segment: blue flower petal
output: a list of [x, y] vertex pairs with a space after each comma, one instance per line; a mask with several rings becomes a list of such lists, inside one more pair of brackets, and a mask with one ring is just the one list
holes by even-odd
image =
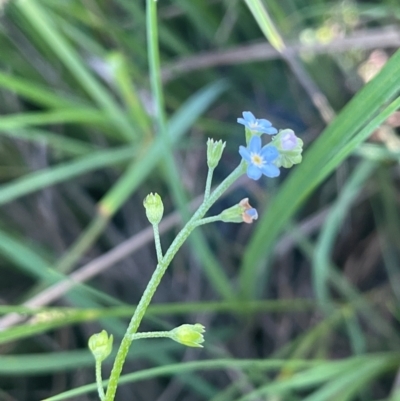
[[252, 208], [247, 210], [244, 212], [254, 220], [257, 220], [258, 216], [257, 210], [254, 208]]
[[252, 112], [248, 111], [242, 112], [243, 118], [238, 118], [237, 121], [238, 123], [243, 125], [247, 128], [254, 132], [259, 132], [259, 133], [272, 135], [278, 133], [277, 129], [273, 127], [270, 121], [265, 119], [257, 119]]
[[248, 166], [247, 171], [247, 173], [248, 177], [254, 180], [258, 180], [261, 177], [262, 173], [261, 169], [260, 169], [256, 166], [250, 163]]
[[259, 136], [255, 135], [253, 135], [250, 140], [249, 142], [248, 149], [250, 152], [251, 153], [259, 153], [261, 149], [261, 139]]
[[279, 168], [272, 164], [266, 164], [260, 168], [260, 171], [265, 175], [272, 178], [276, 177], [280, 175], [280, 171]]
[[253, 113], [249, 111], [246, 111], [242, 113], [244, 120], [248, 123], [253, 123], [257, 120], [256, 119]]
[[272, 126], [272, 124], [269, 120], [263, 119], [258, 119], [258, 124], [262, 126], [264, 128], [268, 128]]
[[278, 131], [277, 129], [273, 127], [268, 127], [270, 128], [264, 128], [266, 129], [262, 132], [269, 135], [273, 135], [279, 132]]
[[239, 148], [239, 152], [243, 159], [248, 162], [250, 163], [251, 161], [250, 153], [248, 149], [243, 146], [240, 146]]
[[261, 149], [259, 153], [262, 158], [267, 162], [271, 162], [275, 160], [279, 155], [279, 153], [278, 149], [274, 146], [270, 146], [266, 145]]

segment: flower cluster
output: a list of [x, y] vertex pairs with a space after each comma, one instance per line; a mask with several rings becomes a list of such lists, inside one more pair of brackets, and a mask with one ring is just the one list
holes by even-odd
[[[246, 130], [246, 136], [248, 144], [247, 147], [240, 146], [239, 153], [247, 164], [247, 173], [248, 177], [254, 180], [258, 180], [263, 175], [270, 177], [276, 177], [280, 175], [279, 167], [289, 168], [296, 164], [300, 163], [302, 159], [302, 151], [303, 141], [295, 135], [293, 131], [289, 129], [282, 130], [278, 133], [277, 129], [272, 126], [271, 122], [265, 119], [256, 119], [251, 112], [247, 111], [243, 113], [243, 118], [238, 118], [237, 122], [244, 125]], [[261, 135], [263, 134], [274, 135], [271, 142], [262, 147]]]

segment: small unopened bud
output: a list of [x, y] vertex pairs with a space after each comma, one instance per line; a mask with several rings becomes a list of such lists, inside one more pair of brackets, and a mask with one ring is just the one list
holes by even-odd
[[184, 324], [170, 331], [171, 336], [169, 337], [173, 340], [184, 345], [191, 347], [204, 347], [201, 345], [204, 341], [203, 333], [205, 332], [205, 327], [199, 323], [193, 324], [195, 325], [189, 324]]
[[249, 224], [258, 219], [258, 214], [256, 209], [251, 207], [249, 203], [248, 198], [244, 198], [237, 204], [223, 211], [220, 215], [221, 220], [224, 222], [240, 223], [244, 222]]
[[214, 169], [218, 164], [221, 158], [224, 149], [226, 144], [226, 142], [222, 142], [221, 140], [217, 141], [212, 140], [214, 139], [208, 138], [207, 143], [207, 162], [208, 166], [210, 169]]
[[282, 167], [289, 168], [296, 164], [300, 163], [302, 160], [302, 151], [303, 141], [295, 135], [294, 131], [290, 129], [286, 129], [280, 131], [273, 139], [273, 144], [278, 150], [279, 154], [278, 158], [274, 160], [273, 164], [274, 164], [278, 167]]
[[285, 150], [289, 151], [294, 149], [297, 147], [299, 138], [298, 139], [292, 130], [284, 130], [288, 132], [286, 132], [282, 135], [281, 140], [281, 145], [283, 150]]
[[156, 193], [151, 193], [145, 198], [143, 203], [146, 211], [146, 215], [148, 219], [151, 224], [159, 224], [163, 216], [164, 208], [162, 200], [160, 196]]
[[113, 335], [108, 336], [108, 334], [104, 329], [100, 333], [94, 334], [89, 338], [88, 345], [90, 350], [94, 356], [95, 360], [102, 362], [108, 357], [112, 350], [113, 339]]

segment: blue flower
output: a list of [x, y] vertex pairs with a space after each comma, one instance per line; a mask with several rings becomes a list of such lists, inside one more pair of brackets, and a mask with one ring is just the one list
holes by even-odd
[[276, 128], [272, 127], [271, 122], [265, 119], [256, 119], [254, 115], [248, 111], [242, 112], [243, 118], [237, 118], [237, 122], [243, 125], [252, 131], [257, 132], [263, 133], [271, 135], [275, 134], [278, 132]]
[[240, 146], [239, 152], [242, 157], [248, 164], [247, 173], [248, 177], [254, 180], [258, 180], [261, 176], [263, 174], [269, 177], [275, 177], [279, 176], [280, 172], [279, 168], [271, 163], [280, 156], [276, 147], [267, 145], [261, 148], [261, 138], [255, 134], [250, 140], [248, 147]]

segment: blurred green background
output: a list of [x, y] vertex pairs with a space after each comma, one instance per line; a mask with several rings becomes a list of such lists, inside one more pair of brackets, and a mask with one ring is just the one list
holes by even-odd
[[[157, 24], [147, 18], [144, 0], [0, 0], [0, 207], [0, 401], [56, 399], [95, 400], [94, 361], [86, 347], [88, 336], [104, 328], [114, 335], [116, 347], [156, 264], [152, 234], [141, 202], [150, 191], [162, 195], [166, 211], [160, 229], [165, 250], [203, 195], [207, 169], [205, 151], [208, 136], [228, 142], [214, 177], [217, 184], [239, 164], [238, 147], [244, 144], [243, 128], [235, 120], [248, 109], [259, 118], [268, 118], [277, 129], [292, 128], [305, 144], [304, 163], [282, 173], [280, 178], [252, 181], [244, 176], [210, 211], [216, 214], [247, 196], [261, 215], [254, 225], [216, 224], [199, 228], [176, 256], [161, 284], [140, 330], [167, 330], [184, 323], [202, 322], [207, 328], [204, 350], [189, 349], [166, 339], [134, 342], [116, 400], [244, 400], [293, 401], [400, 400], [400, 353], [399, 310], [400, 288], [399, 141], [400, 45], [400, 3], [396, 0], [375, 1], [273, 0], [158, 0]], [[157, 99], [162, 100], [150, 83], [147, 37], [157, 25], [167, 136], [161, 135]], [[108, 378], [112, 357], [104, 363], [103, 376]]]

